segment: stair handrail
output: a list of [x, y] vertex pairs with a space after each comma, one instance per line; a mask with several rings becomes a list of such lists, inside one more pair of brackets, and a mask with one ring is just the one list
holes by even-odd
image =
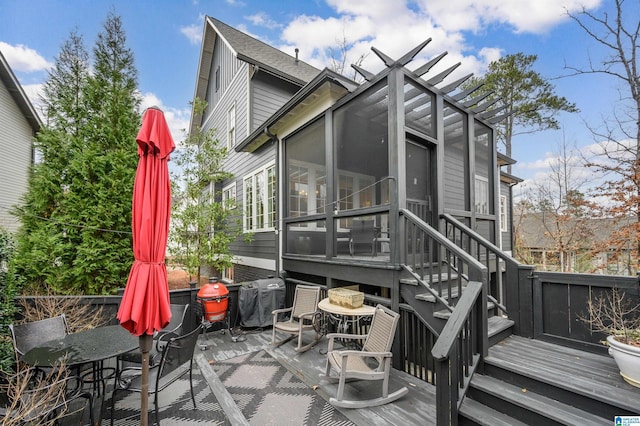
[[460, 258], [469, 265], [470, 269], [468, 279], [482, 281], [483, 275], [486, 279], [488, 268], [470, 254], [465, 251], [450, 240], [444, 235], [436, 229], [431, 226], [412, 212], [406, 209], [399, 209], [400, 216], [405, 218], [409, 223], [410, 222], [427, 234], [439, 244]]
[[[516, 270], [522, 266], [524, 266], [514, 258], [503, 251], [493, 243], [451, 215], [445, 213], [440, 216], [445, 222], [445, 236], [447, 231], [446, 226], [451, 225], [479, 245], [483, 247], [497, 259], [503, 260], [508, 271], [510, 269]], [[494, 295], [490, 293], [488, 295], [488, 300], [495, 304], [501, 311], [508, 314], [508, 309], [504, 302]], [[499, 281], [503, 278], [497, 274]], [[498, 267], [496, 263], [496, 272]]]
[[446, 425], [457, 424], [458, 412], [476, 368], [487, 355], [488, 345], [486, 338], [486, 329], [487, 313], [486, 307], [487, 301], [487, 294], [485, 285], [477, 281], [470, 281], [432, 349], [432, 355], [435, 361], [436, 389], [436, 425]]
[[455, 226], [464, 231], [464, 232], [482, 245], [490, 249], [490, 251], [503, 260], [518, 266], [522, 265], [521, 263], [511, 256], [506, 253], [501, 249], [481, 235], [464, 224], [451, 215], [446, 213], [441, 215], [441, 218], [445, 219], [445, 221]]

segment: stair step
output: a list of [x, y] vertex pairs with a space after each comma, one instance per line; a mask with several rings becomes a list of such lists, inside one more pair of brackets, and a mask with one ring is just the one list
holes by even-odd
[[[530, 412], [538, 416], [565, 425], [600, 426], [607, 422], [604, 418], [539, 394], [521, 388], [491, 377], [479, 374], [475, 374], [471, 382], [474, 393], [479, 392], [500, 401], [500, 406], [507, 410], [506, 404], [510, 404], [512, 410], [516, 411], [515, 417], [519, 418], [523, 415], [516, 413]], [[480, 396], [476, 395], [476, 399]]]
[[631, 415], [639, 413], [640, 390], [626, 383], [620, 376], [614, 360], [609, 356], [584, 351], [536, 339], [532, 339], [516, 336], [511, 336], [490, 348], [489, 355], [485, 360], [485, 373], [497, 378], [511, 382], [559, 400], [570, 400], [572, 405], [602, 416], [612, 418], [616, 415]]
[[[452, 288], [450, 294], [448, 288], [443, 289], [441, 297], [447, 300], [458, 298], [460, 295], [460, 293], [457, 286]], [[436, 299], [434, 295], [429, 292], [425, 292], [427, 293], [416, 294], [415, 298], [418, 300], [427, 301], [425, 302], [435, 303]], [[464, 292], [464, 286], [463, 289]]]
[[[459, 274], [455, 273], [450, 274], [446, 273], [441, 274], [433, 274], [430, 276], [426, 276], [422, 277], [422, 280], [429, 284], [435, 284], [441, 282], [445, 282], [454, 280], [458, 280]], [[414, 285], [418, 285], [418, 280], [414, 278], [403, 278], [399, 280], [403, 284]]]
[[527, 426], [527, 424], [523, 423], [504, 413], [500, 412], [467, 397], [464, 400], [459, 410], [459, 414], [468, 419], [481, 426]]
[[504, 317], [500, 316], [492, 316], [488, 318], [488, 337], [494, 336], [512, 327], [515, 323], [514, 321]]
[[[447, 319], [451, 316], [451, 312], [447, 309], [445, 309], [438, 311], [434, 312], [433, 316], [436, 318], [443, 319]], [[487, 310], [491, 310], [495, 308], [495, 304], [492, 302], [487, 302]], [[514, 324], [512, 320], [510, 325]]]

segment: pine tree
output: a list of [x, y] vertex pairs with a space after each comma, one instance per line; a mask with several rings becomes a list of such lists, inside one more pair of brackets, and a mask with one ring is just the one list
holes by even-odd
[[[496, 101], [495, 107], [501, 110], [506, 116], [504, 120], [496, 126], [498, 140], [505, 145], [505, 155], [511, 156], [513, 136], [523, 133], [531, 133], [549, 129], [558, 129], [557, 113], [563, 111], [572, 113], [579, 111], [574, 104], [569, 102], [566, 98], [555, 95], [555, 89], [553, 85], [533, 69], [537, 56], [520, 53], [505, 56], [491, 63], [486, 74], [478, 78], [472, 78], [464, 87], [469, 87], [482, 84], [480, 88], [474, 92], [472, 96], [480, 96], [491, 93], [483, 102]], [[512, 167], [508, 166], [509, 173]]]

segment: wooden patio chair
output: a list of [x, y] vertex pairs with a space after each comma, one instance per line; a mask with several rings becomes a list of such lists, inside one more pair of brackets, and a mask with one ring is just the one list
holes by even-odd
[[[338, 333], [327, 334], [328, 341], [326, 372], [323, 378], [339, 383], [336, 398], [330, 398], [330, 402], [333, 406], [348, 408], [361, 408], [377, 406], [391, 402], [407, 394], [408, 390], [405, 386], [390, 394], [388, 388], [392, 355], [390, 351], [399, 319], [399, 314], [381, 305], [377, 305], [374, 313], [368, 335], [358, 335]], [[382, 396], [372, 399], [348, 400], [344, 399], [345, 382], [350, 379], [365, 380], [382, 380]], [[335, 339], [358, 340], [365, 340], [361, 350], [334, 350], [334, 343]], [[332, 367], [339, 373], [337, 377], [330, 375]]]
[[[298, 336], [298, 344], [295, 350], [298, 352], [305, 352], [316, 344], [320, 339], [320, 335], [315, 329], [313, 323], [313, 319], [318, 306], [320, 295], [320, 287], [314, 286], [297, 285], [295, 290], [293, 306], [288, 308], [273, 310], [272, 345], [279, 346]], [[315, 334], [314, 340], [310, 343], [303, 346], [303, 332], [312, 330]], [[276, 332], [280, 332], [290, 334], [290, 336], [284, 340], [276, 341]], [[280, 321], [278, 320], [281, 315], [286, 313], [290, 314], [288, 319]]]

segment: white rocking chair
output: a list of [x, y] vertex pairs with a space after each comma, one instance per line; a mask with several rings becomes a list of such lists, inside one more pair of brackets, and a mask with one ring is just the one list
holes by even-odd
[[[329, 400], [332, 405], [345, 408], [362, 408], [382, 405], [394, 401], [408, 393], [408, 389], [404, 387], [390, 394], [388, 389], [392, 355], [390, 351], [399, 319], [399, 314], [381, 305], [377, 305], [372, 320], [368, 335], [358, 335], [334, 333], [326, 335], [329, 340], [328, 345], [326, 372], [324, 379], [339, 383], [336, 397]], [[382, 396], [377, 398], [365, 400], [343, 400], [346, 379], [373, 380], [382, 380]], [[366, 339], [361, 350], [334, 350], [334, 339]], [[340, 375], [336, 378], [330, 375], [332, 367]]]
[[[298, 344], [295, 350], [298, 352], [305, 352], [320, 341], [320, 336], [313, 326], [313, 319], [317, 310], [320, 294], [320, 287], [313, 286], [297, 285], [295, 290], [293, 306], [289, 308], [279, 309], [272, 311], [273, 318], [272, 339], [272, 345], [279, 346], [298, 336]], [[315, 338], [311, 343], [303, 346], [303, 332], [314, 330]], [[283, 340], [276, 341], [276, 332], [286, 333], [292, 335]], [[280, 315], [285, 313], [290, 313], [289, 319], [282, 321], [278, 321]]]

